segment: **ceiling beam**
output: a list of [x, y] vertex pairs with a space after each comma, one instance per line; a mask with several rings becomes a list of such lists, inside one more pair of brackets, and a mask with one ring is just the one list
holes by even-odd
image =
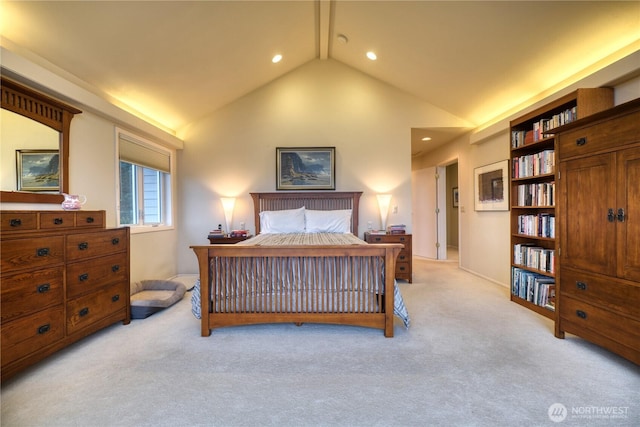
[[318, 9], [318, 53], [319, 59], [324, 60], [328, 59], [329, 55], [329, 43], [331, 19], [331, 0], [317, 0]]

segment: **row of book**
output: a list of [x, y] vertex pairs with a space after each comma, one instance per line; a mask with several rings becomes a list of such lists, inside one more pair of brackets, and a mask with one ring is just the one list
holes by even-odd
[[518, 185], [516, 190], [517, 206], [555, 206], [555, 182], [548, 182], [544, 183], [540, 183], [524, 184]]
[[512, 131], [511, 139], [512, 141], [512, 148], [518, 148], [531, 143], [537, 142], [545, 138], [545, 133], [552, 129], [569, 123], [577, 119], [577, 108], [574, 107], [560, 112], [550, 117], [542, 119], [533, 123], [531, 130], [516, 130]]
[[554, 173], [555, 165], [555, 155], [554, 150], [551, 149], [528, 155], [514, 157], [512, 160], [512, 178], [522, 178]]
[[405, 234], [406, 232], [406, 225], [402, 224], [392, 224], [387, 227], [387, 232], [390, 234]]
[[547, 276], [524, 270], [514, 267], [512, 270], [512, 294], [517, 296], [539, 306], [547, 308], [551, 310], [555, 310], [555, 279]]
[[536, 246], [531, 243], [514, 244], [513, 259], [515, 264], [524, 266], [546, 272], [551, 273], [555, 273], [555, 251], [552, 249], [548, 249]]
[[549, 238], [555, 238], [555, 218], [554, 214], [544, 213], [538, 213], [540, 214], [522, 215], [518, 215], [518, 227], [517, 232], [520, 234]]

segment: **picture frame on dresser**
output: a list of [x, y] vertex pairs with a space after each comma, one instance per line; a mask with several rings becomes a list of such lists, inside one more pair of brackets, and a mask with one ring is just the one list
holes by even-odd
[[508, 188], [509, 176], [509, 160], [503, 160], [498, 162], [475, 168], [474, 171], [474, 207], [475, 211], [509, 211], [509, 192]]
[[336, 186], [335, 171], [335, 147], [276, 147], [276, 190], [335, 190]]
[[23, 191], [38, 192], [43, 191], [60, 192], [60, 161], [59, 150], [31, 149], [18, 149], [16, 152], [16, 161], [17, 191]]

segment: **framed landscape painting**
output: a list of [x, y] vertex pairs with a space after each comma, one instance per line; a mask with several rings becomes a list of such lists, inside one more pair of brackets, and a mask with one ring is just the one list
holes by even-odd
[[47, 191], [56, 192], [60, 191], [60, 181], [59, 176], [60, 162], [58, 150], [16, 150], [17, 170], [17, 191]]
[[276, 190], [335, 190], [335, 147], [276, 147]]
[[509, 177], [508, 172], [508, 160], [498, 162], [480, 167], [474, 169], [474, 207], [476, 211], [504, 211], [508, 210], [508, 203], [509, 199], [508, 194]]

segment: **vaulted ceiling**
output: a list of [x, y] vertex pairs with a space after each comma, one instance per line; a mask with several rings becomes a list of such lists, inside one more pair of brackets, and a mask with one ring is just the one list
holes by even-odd
[[[186, 125], [312, 60], [334, 59], [413, 95], [460, 118], [474, 127], [491, 122], [552, 88], [559, 88], [640, 49], [640, 1], [345, 1], [341, 0], [287, 1], [92, 1], [76, 2], [3, 0], [0, 6], [2, 45], [98, 94], [178, 135]], [[420, 139], [427, 133], [436, 137], [433, 145], [447, 141], [469, 128], [416, 128], [412, 130], [412, 152], [429, 150]], [[364, 54], [372, 49], [379, 58], [372, 62]], [[284, 55], [281, 62], [273, 64], [270, 59], [277, 53]]]

